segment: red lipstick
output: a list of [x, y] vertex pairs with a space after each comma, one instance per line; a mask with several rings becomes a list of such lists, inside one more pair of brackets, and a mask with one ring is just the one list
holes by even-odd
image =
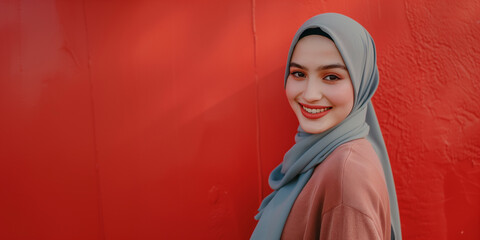
[[[322, 117], [329, 113], [329, 112], [332, 108], [333, 107], [325, 106], [317, 106], [305, 104], [301, 104], [299, 103], [302, 114], [307, 118], [312, 119], [317, 119]], [[309, 109], [313, 110], [313, 113], [307, 111], [305, 108], [309, 108]]]

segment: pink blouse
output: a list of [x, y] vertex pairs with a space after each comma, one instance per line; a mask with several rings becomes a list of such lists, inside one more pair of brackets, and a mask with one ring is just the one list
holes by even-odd
[[388, 192], [381, 163], [369, 141], [363, 138], [348, 142], [336, 148], [321, 164], [316, 167], [312, 176], [296, 200], [287, 219], [281, 239], [292, 240], [308, 239], [337, 240], [372, 240], [377, 239], [390, 240], [391, 228]]

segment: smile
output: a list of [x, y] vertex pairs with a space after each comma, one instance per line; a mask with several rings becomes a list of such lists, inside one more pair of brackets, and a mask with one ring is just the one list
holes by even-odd
[[304, 110], [306, 110], [308, 112], [313, 114], [322, 112], [326, 111], [330, 109], [329, 107], [317, 109], [308, 108], [304, 106], [302, 106]]
[[322, 117], [326, 115], [332, 108], [333, 107], [323, 106], [315, 106], [303, 104], [300, 104], [302, 113], [306, 118], [313, 119], [317, 119]]

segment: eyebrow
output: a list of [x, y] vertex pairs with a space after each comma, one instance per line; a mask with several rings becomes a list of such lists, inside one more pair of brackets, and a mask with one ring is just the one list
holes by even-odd
[[[320, 66], [317, 69], [317, 71], [325, 70], [330, 69], [338, 68], [343, 69], [347, 71], [349, 71], [348, 70], [345, 65], [337, 63], [336, 64], [332, 64]], [[307, 68], [299, 64], [294, 62], [290, 62], [290, 67], [296, 67], [301, 69], [305, 69]]]

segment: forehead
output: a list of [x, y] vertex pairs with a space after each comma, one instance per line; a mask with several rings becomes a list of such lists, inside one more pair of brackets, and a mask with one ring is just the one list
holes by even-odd
[[334, 61], [339, 63], [343, 63], [343, 60], [334, 42], [328, 38], [320, 35], [310, 35], [305, 37], [304, 37], [298, 41], [292, 54], [291, 61], [312, 61], [319, 62], [330, 61]]

